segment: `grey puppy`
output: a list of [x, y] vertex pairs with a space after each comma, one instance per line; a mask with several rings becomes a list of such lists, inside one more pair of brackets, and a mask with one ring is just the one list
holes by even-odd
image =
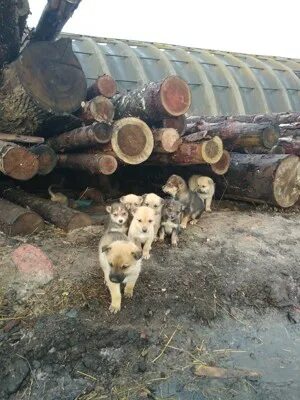
[[164, 192], [170, 195], [176, 200], [177, 200], [182, 204], [184, 208], [183, 213], [183, 217], [181, 222], [181, 226], [184, 230], [186, 228], [189, 220], [191, 224], [196, 224], [198, 219], [201, 215], [205, 209], [203, 200], [194, 192], [191, 191], [183, 178], [177, 175], [171, 175], [166, 183], [162, 188]]
[[105, 232], [118, 232], [122, 233], [127, 234], [128, 228], [129, 213], [124, 205], [118, 202], [116, 202], [106, 207], [106, 211], [108, 212], [109, 216], [109, 220], [105, 230]]
[[163, 241], [166, 235], [171, 236], [171, 242], [172, 246], [177, 246], [179, 238], [178, 237], [180, 231], [180, 227], [182, 211], [184, 207], [179, 201], [172, 199], [166, 199], [162, 210], [161, 221], [161, 225], [159, 231], [159, 241]]

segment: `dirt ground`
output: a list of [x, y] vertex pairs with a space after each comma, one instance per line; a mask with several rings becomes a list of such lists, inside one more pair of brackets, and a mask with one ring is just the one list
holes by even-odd
[[[124, 299], [121, 312], [115, 316], [108, 313], [109, 297], [98, 263], [97, 246], [103, 227], [96, 226], [67, 234], [50, 226], [38, 235], [24, 238], [10, 238], [0, 235], [1, 276], [0, 285], [0, 400], [30, 399], [35, 400], [162, 399], [191, 400], [203, 399], [272, 400], [278, 399], [299, 400], [300, 386], [300, 216], [299, 208], [286, 212], [238, 203], [223, 202], [216, 205], [213, 213], [204, 215], [199, 224], [182, 233], [178, 248], [172, 248], [167, 244], [155, 244], [150, 261], [145, 262], [132, 300]], [[37, 246], [53, 261], [55, 273], [53, 278], [42, 284], [39, 279], [26, 278], [18, 271], [11, 258], [12, 251], [25, 242]], [[260, 378], [213, 379], [195, 376], [194, 369], [199, 365], [248, 369], [260, 372]]]

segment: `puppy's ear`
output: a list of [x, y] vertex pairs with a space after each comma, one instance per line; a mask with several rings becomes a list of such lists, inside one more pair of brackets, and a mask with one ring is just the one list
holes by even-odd
[[111, 213], [111, 206], [107, 206], [106, 209], [107, 212], [110, 213]]
[[142, 251], [138, 249], [138, 250], [132, 252], [133, 257], [137, 260], [140, 260], [142, 257]]
[[123, 196], [120, 198], [120, 201], [123, 205], [125, 202], [125, 196]]
[[106, 253], [110, 251], [111, 249], [112, 248], [108, 245], [106, 245], [102, 247], [102, 252], [105, 252]]
[[142, 204], [144, 200], [144, 196], [145, 196], [148, 194], [144, 194], [143, 196], [137, 196], [139, 197], [139, 201], [138, 199], [140, 205], [142, 205]]
[[166, 200], [162, 198], [161, 198], [160, 199], [162, 207], [164, 204], [165, 206]]

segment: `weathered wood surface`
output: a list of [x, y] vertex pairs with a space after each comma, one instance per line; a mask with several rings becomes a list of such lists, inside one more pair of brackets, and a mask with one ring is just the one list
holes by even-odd
[[118, 163], [115, 157], [111, 154], [100, 153], [99, 150], [97, 153], [91, 154], [60, 154], [58, 157], [58, 166], [65, 168], [84, 170], [89, 172], [93, 174], [101, 174], [110, 175], [114, 173], [118, 167]]
[[298, 138], [280, 138], [276, 146], [275, 145], [271, 151], [271, 152], [275, 154], [293, 154], [299, 156], [300, 156], [300, 137]]
[[22, 235], [29, 235], [39, 231], [44, 228], [44, 221], [38, 214], [8, 201], [0, 198], [0, 230], [6, 234], [11, 236]]
[[187, 124], [194, 123], [203, 121], [209, 123], [218, 123], [226, 121], [248, 123], [255, 123], [268, 122], [274, 124], [287, 124], [296, 122], [300, 122], [300, 112], [281, 112], [283, 113], [260, 114], [247, 115], [225, 116], [191, 116], [187, 118]]
[[103, 75], [98, 77], [94, 83], [87, 89], [87, 94], [86, 98], [87, 100], [91, 100], [91, 99], [101, 95], [108, 98], [111, 98], [116, 94], [117, 90], [117, 86], [115, 80], [110, 76], [106, 74]]
[[183, 135], [186, 129], [187, 125], [187, 120], [185, 115], [181, 115], [177, 117], [166, 117], [162, 119], [163, 120], [157, 122], [153, 125], [155, 129], [162, 128], [173, 128], [177, 130], [180, 135]]
[[78, 61], [72, 50], [71, 39], [61, 39], [55, 42], [36, 42], [26, 47], [19, 58], [3, 70], [0, 91], [0, 131], [7, 133], [31, 135], [37, 135], [44, 136], [43, 132], [46, 126], [57, 119], [66, 118], [66, 113], [71, 113], [78, 109], [86, 94], [86, 83], [84, 74]]
[[9, 134], [5, 133], [0, 133], [0, 139], [1, 141], [5, 141], [17, 143], [32, 144], [40, 144], [44, 143], [45, 139], [42, 137], [37, 137], [22, 135]]
[[82, 102], [82, 108], [79, 112], [78, 115], [86, 124], [90, 124], [96, 121], [101, 122], [112, 123], [114, 116], [114, 112], [115, 112], [113, 103], [107, 98], [103, 96], [98, 96], [86, 102]]
[[185, 114], [189, 108], [191, 103], [191, 95], [189, 87], [186, 82], [177, 76], [171, 76], [166, 78], [161, 82], [153, 82], [149, 83], [143, 87], [132, 91], [124, 95], [116, 95], [113, 99], [116, 108], [115, 113], [117, 119], [127, 117], [137, 117], [149, 123], [157, 122], [166, 117], [173, 116], [179, 116]]
[[38, 172], [39, 175], [46, 175], [53, 171], [57, 164], [58, 158], [54, 150], [49, 146], [45, 144], [40, 144], [42, 145], [32, 146], [30, 149], [31, 152], [37, 156], [39, 165]]
[[28, 207], [32, 210], [36, 212], [47, 221], [68, 232], [72, 231], [72, 230], [92, 225], [91, 219], [87, 214], [74, 210], [55, 202], [27, 193], [20, 189], [14, 188], [9, 188], [1, 186], [0, 189], [1, 196], [12, 202], [14, 202], [24, 207]]
[[223, 153], [219, 161], [211, 164], [211, 168], [214, 173], [218, 175], [224, 175], [228, 170], [230, 166], [231, 157], [229, 152], [227, 150], [223, 150]]

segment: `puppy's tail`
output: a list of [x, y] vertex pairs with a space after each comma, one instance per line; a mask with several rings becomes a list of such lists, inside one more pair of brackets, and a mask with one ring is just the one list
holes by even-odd
[[48, 189], [48, 192], [51, 198], [55, 195], [52, 190], [53, 186], [54, 185], [50, 185]]

